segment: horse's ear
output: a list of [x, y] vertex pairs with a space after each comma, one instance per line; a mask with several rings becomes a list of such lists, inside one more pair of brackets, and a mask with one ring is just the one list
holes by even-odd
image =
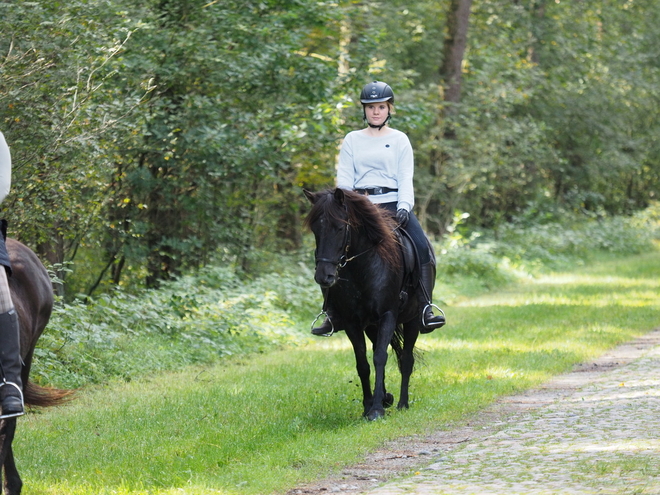
[[344, 191], [340, 188], [336, 188], [335, 191], [334, 195], [335, 199], [339, 204], [344, 205], [345, 199]]
[[317, 198], [316, 194], [308, 190], [304, 189], [303, 190], [303, 191], [308, 200], [313, 204], [315, 203]]

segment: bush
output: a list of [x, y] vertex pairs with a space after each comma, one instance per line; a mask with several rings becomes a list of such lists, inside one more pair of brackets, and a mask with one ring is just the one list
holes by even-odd
[[651, 222], [647, 222], [641, 217], [620, 217], [556, 223], [523, 227], [514, 224], [506, 225], [491, 235], [497, 240], [494, 244], [493, 255], [510, 259], [514, 266], [530, 268], [532, 271], [538, 267], [557, 269], [576, 262], [586, 262], [594, 253], [627, 254], [635, 254], [654, 249], [653, 239], [657, 235], [658, 227]]
[[655, 249], [655, 240], [660, 237], [660, 204], [655, 204], [631, 217], [570, 217], [561, 222], [555, 221], [533, 224], [526, 221], [505, 224], [495, 231], [477, 232], [465, 232], [462, 225], [468, 214], [456, 215], [448, 237], [441, 243], [436, 245], [439, 278], [446, 279], [470, 278], [478, 280], [481, 287], [492, 289], [510, 282], [522, 274], [530, 275], [547, 270], [557, 270], [585, 263], [597, 253], [607, 253], [619, 255], [635, 254]]
[[512, 277], [503, 265], [502, 260], [498, 258], [490, 252], [487, 246], [479, 246], [475, 249], [467, 245], [460, 247], [447, 247], [439, 249], [437, 259], [437, 271], [440, 277], [468, 277], [480, 279], [483, 285], [488, 288], [494, 288], [512, 281]]
[[48, 328], [35, 352], [35, 370], [39, 370], [41, 379], [61, 386], [76, 387], [89, 383], [100, 383], [113, 378], [128, 380], [139, 374], [171, 369], [191, 364], [210, 363], [232, 354], [259, 351], [299, 340], [301, 328], [293, 316], [314, 313], [314, 304], [321, 308], [320, 292], [314, 283], [312, 274], [302, 265], [296, 274], [272, 274], [243, 283], [231, 269], [223, 267], [208, 267], [195, 276], [187, 276], [166, 284], [157, 290], [146, 290], [136, 296], [117, 290], [92, 300], [57, 305]]

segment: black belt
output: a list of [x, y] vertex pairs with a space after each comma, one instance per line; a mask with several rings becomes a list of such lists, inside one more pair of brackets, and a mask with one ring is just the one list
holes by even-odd
[[398, 192], [398, 189], [386, 187], [374, 187], [376, 188], [356, 189], [354, 190], [360, 194], [369, 196], [370, 195], [379, 195], [386, 194], [392, 192]]

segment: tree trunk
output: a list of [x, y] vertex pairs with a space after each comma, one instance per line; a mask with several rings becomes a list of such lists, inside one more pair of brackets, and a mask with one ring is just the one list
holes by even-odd
[[63, 297], [65, 293], [65, 289], [63, 284], [66, 274], [63, 263], [64, 263], [64, 255], [65, 249], [64, 244], [64, 240], [60, 234], [52, 234], [49, 241], [38, 244], [36, 250], [40, 257], [41, 258], [46, 260], [51, 266], [59, 280], [53, 283], [54, 292], [59, 296]]
[[533, 22], [531, 36], [531, 41], [529, 51], [529, 60], [536, 65], [540, 64], [540, 59], [539, 50], [543, 37], [543, 20], [545, 16], [545, 0], [535, 0], [532, 5], [532, 10]]
[[439, 72], [443, 83], [442, 90], [443, 106], [438, 114], [437, 123], [436, 145], [430, 155], [429, 183], [426, 188], [428, 193], [421, 203], [422, 209], [419, 213], [424, 228], [440, 235], [444, 234], [446, 227], [453, 217], [453, 207], [458, 201], [458, 195], [462, 194], [463, 187], [452, 186], [450, 174], [451, 166], [451, 155], [450, 150], [456, 137], [451, 117], [457, 113], [461, 97], [462, 71], [464, 55], [467, 45], [467, 37], [472, 0], [452, 0], [447, 15], [447, 22], [443, 53], [444, 57]]
[[[462, 68], [464, 55], [467, 45], [467, 36], [472, 0], [451, 0], [450, 6], [447, 17], [447, 27], [444, 44], [444, 57], [442, 66], [440, 72], [445, 84], [444, 99], [446, 103], [453, 104], [460, 103], [462, 75]], [[448, 108], [450, 112], [454, 111], [454, 106], [450, 105]]]

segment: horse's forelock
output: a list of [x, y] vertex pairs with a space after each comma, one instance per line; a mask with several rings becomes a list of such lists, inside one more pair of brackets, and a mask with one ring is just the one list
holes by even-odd
[[336, 201], [334, 194], [334, 190], [326, 190], [321, 192], [317, 193], [315, 202], [313, 204], [305, 220], [305, 225], [309, 228], [319, 217], [324, 216], [340, 222], [346, 222], [346, 209], [343, 205]]

